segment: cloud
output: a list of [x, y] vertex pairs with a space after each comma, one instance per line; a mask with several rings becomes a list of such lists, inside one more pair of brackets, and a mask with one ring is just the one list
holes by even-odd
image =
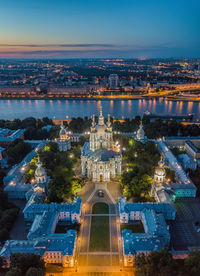
[[[17, 49], [10, 47], [5, 48], [5, 44], [0, 45], [0, 58], [38, 58], [42, 59], [49, 58], [60, 58], [58, 59], [67, 58], [119, 58], [157, 58], [161, 57], [165, 58], [170, 57], [200, 57], [200, 49], [192, 48], [194, 49], [175, 47], [167, 44], [153, 45], [131, 45], [127, 46], [123, 45], [119, 46], [111, 44], [86, 44], [56, 44], [61, 46], [56, 49], [55, 44], [45, 44], [50, 46], [48, 47], [41, 48], [40, 44], [28, 44], [20, 45], [24, 47], [17, 47]], [[35, 48], [30, 48], [30, 45], [34, 45]], [[1, 45], [4, 45], [4, 48], [1, 49]]]
[[83, 47], [92, 48], [100, 47], [107, 48], [112, 48], [116, 46], [112, 44], [96, 43], [79, 43], [75, 44], [65, 43], [63, 44], [0, 44], [0, 47], [28, 47], [39, 48], [43, 47], [48, 48], [56, 47], [75, 48], [85, 48]]

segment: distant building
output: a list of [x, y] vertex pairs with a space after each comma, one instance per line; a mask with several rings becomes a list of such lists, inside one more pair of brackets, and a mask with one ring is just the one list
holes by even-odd
[[121, 167], [122, 157], [120, 151], [114, 147], [112, 125], [111, 127], [110, 116], [108, 116], [108, 121], [106, 125], [104, 122], [104, 118], [102, 112], [102, 107], [100, 110], [100, 114], [97, 126], [95, 123], [95, 119], [94, 115], [91, 129], [89, 142], [87, 142], [83, 145], [81, 156], [82, 174], [90, 178], [94, 181], [108, 181], [112, 178], [116, 177], [116, 176], [121, 174]]
[[111, 74], [108, 79], [110, 89], [114, 90], [118, 87], [119, 83], [119, 78], [117, 74]]

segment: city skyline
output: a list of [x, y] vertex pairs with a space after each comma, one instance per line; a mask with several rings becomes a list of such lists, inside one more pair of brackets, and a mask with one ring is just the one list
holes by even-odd
[[129, 0], [121, 1], [115, 1], [111, 0], [107, 1], [61, 1], [29, 1], [29, 2], [22, 0], [17, 2], [12, 0], [8, 1], [1, 1], [0, 24], [2, 27], [0, 41], [0, 58], [107, 58], [157, 58], [161, 57], [166, 58], [180, 57], [191, 58], [200, 57], [200, 41], [198, 33], [200, 25], [198, 14], [200, 6], [199, 2], [195, 0], [189, 1], [171, 1], [133, 1]]

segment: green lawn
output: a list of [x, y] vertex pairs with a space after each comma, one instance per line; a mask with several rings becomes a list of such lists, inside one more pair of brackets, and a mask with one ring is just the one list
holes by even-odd
[[90, 235], [90, 240], [89, 251], [95, 252], [100, 251], [110, 251], [110, 247], [109, 230], [109, 217], [107, 216], [94, 216], [93, 218], [92, 216]]
[[93, 214], [109, 214], [109, 208], [108, 204], [100, 202], [99, 202], [97, 204], [96, 202], [93, 206], [92, 211]]
[[144, 233], [144, 228], [142, 223], [138, 222], [139, 223], [131, 224], [121, 224], [120, 227], [121, 231], [125, 229], [129, 229], [130, 230], [134, 233]]

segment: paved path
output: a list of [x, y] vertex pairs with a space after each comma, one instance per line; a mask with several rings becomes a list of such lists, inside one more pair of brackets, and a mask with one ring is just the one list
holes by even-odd
[[[122, 264], [122, 253], [120, 240], [121, 238], [118, 212], [118, 208], [114, 198], [112, 196], [106, 186], [101, 185], [101, 189], [104, 190], [104, 198], [99, 198], [97, 193], [99, 186], [94, 187], [87, 199], [85, 197], [85, 204], [83, 201], [83, 206], [81, 227], [79, 236], [78, 240], [76, 261], [77, 259], [77, 271], [89, 272], [94, 271], [92, 272], [98, 271], [99, 273], [103, 271], [114, 272], [119, 272]], [[89, 252], [90, 232], [91, 222], [92, 216], [100, 217], [105, 216], [109, 216], [109, 223], [110, 245], [110, 252]], [[98, 202], [106, 202], [109, 206], [109, 214], [92, 214], [92, 206]]]

